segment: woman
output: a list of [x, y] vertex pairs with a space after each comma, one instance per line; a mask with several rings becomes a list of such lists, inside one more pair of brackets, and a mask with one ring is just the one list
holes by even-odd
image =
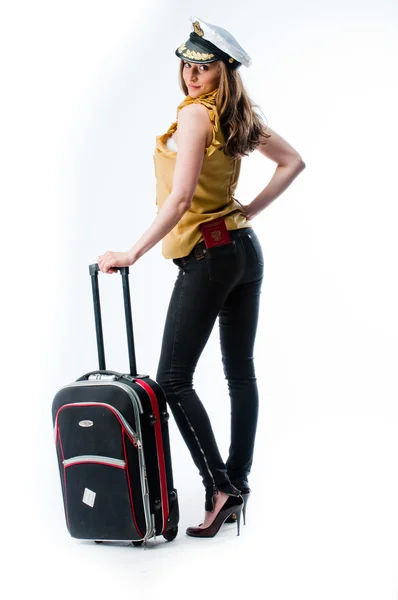
[[[250, 222], [289, 186], [305, 165], [299, 154], [277, 133], [264, 125], [256, 113], [244, 87], [239, 72], [240, 65], [250, 66], [251, 59], [231, 34], [221, 27], [209, 24], [195, 17], [190, 17], [193, 29], [188, 40], [179, 46], [175, 52], [180, 59], [180, 84], [186, 96], [177, 109], [177, 119], [163, 135], [157, 136], [154, 156], [158, 213], [153, 223], [128, 252], [106, 252], [97, 259], [103, 273], [115, 273], [114, 266], [132, 266], [139, 258], [161, 240], [163, 257], [172, 260], [179, 269], [167, 314], [156, 381], [162, 386], [176, 422], [202, 478], [205, 489], [205, 519], [198, 527], [188, 527], [186, 534], [196, 537], [213, 537], [225, 521], [236, 521], [238, 534], [242, 507], [244, 515], [250, 491], [248, 480], [252, 464], [258, 412], [258, 394], [253, 358], [264, 264], [261, 246]], [[192, 385], [193, 376], [199, 358], [209, 338], [217, 317], [219, 321], [223, 368], [227, 380], [231, 404], [231, 442], [227, 461], [223, 463], [206, 411]], [[233, 197], [238, 182], [241, 158], [256, 149], [278, 164], [274, 175], [261, 193], [245, 207]]]

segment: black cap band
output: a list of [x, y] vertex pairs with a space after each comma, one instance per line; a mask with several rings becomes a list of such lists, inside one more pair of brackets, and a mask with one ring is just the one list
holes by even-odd
[[216, 57], [226, 63], [229, 68], [236, 69], [242, 64], [235, 59], [234, 59], [229, 55], [216, 46], [211, 42], [205, 39], [194, 32], [191, 32], [189, 38], [195, 45], [200, 46], [203, 50], [207, 50], [212, 52]]

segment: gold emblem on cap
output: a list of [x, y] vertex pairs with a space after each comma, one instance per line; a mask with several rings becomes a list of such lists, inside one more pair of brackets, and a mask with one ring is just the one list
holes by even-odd
[[178, 52], [184, 56], [195, 60], [208, 60], [214, 57], [214, 54], [205, 53], [201, 53], [194, 50], [187, 49], [184, 41], [178, 48]]
[[202, 37], [203, 35], [204, 37], [204, 33], [200, 26], [199, 21], [195, 21], [193, 24], [193, 27], [196, 34]]
[[229, 63], [233, 63], [234, 59], [233, 58], [229, 58]]

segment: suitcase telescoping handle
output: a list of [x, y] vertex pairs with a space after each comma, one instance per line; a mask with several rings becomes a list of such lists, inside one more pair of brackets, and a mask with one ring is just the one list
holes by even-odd
[[[135, 376], [137, 375], [133, 330], [129, 281], [129, 267], [113, 267], [121, 272], [122, 279], [123, 293], [126, 325], [129, 359], [130, 371], [130, 375]], [[89, 265], [89, 270], [91, 278], [94, 307], [95, 321], [99, 366], [99, 370], [106, 370], [102, 323], [100, 301], [98, 281], [98, 272], [100, 271], [98, 263]]]

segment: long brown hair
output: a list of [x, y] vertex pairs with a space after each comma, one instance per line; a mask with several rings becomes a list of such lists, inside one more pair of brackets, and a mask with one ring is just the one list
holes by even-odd
[[[219, 60], [219, 70], [220, 76], [216, 101], [216, 105], [225, 142], [223, 150], [226, 155], [234, 159], [248, 155], [262, 143], [266, 144], [265, 139], [272, 136], [266, 133], [267, 126], [260, 116], [255, 109], [260, 107], [252, 102], [244, 86], [238, 69], [232, 70], [223, 62]], [[186, 96], [189, 92], [183, 77], [184, 61], [181, 59], [179, 77], [180, 85]]]

